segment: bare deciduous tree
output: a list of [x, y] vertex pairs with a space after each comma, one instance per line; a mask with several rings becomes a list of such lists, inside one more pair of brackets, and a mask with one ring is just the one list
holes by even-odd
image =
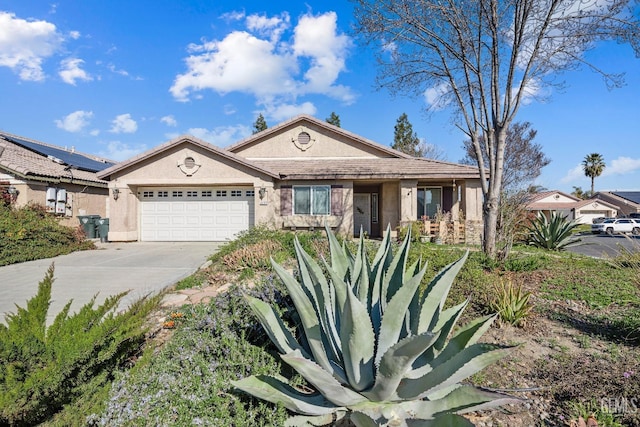
[[[621, 85], [622, 76], [607, 73], [585, 59], [584, 53], [604, 41], [628, 42], [640, 55], [640, 22], [632, 9], [636, 3], [632, 0], [474, 0], [461, 2], [452, 0], [353, 0], [355, 4], [356, 31], [365, 41], [379, 45], [378, 54], [380, 65], [379, 85], [389, 88], [393, 91], [421, 96], [427, 95], [432, 109], [452, 108], [456, 125], [472, 142], [480, 168], [483, 196], [484, 230], [483, 249], [488, 256], [495, 256], [496, 228], [499, 211], [507, 131], [522, 104], [540, 93], [545, 86], [560, 84], [556, 79], [561, 72], [586, 66], [601, 74], [610, 86]], [[488, 164], [484, 163], [483, 151], [489, 153]]]
[[[533, 142], [538, 131], [531, 129], [531, 122], [514, 122], [507, 130], [504, 158], [502, 181], [502, 191], [510, 192], [517, 190], [524, 189], [540, 176], [542, 168], [548, 165], [552, 161], [544, 153], [540, 144]], [[461, 163], [465, 164], [477, 164], [475, 149], [471, 140], [465, 140], [462, 144], [466, 154]], [[489, 164], [489, 153], [483, 150], [482, 152], [484, 164]], [[481, 148], [487, 147], [482, 140]]]

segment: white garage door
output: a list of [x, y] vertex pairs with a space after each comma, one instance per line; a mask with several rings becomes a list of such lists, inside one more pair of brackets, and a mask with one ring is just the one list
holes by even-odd
[[141, 201], [140, 220], [142, 241], [221, 241], [233, 239], [236, 234], [247, 229], [254, 224], [254, 189], [245, 188], [237, 188], [184, 188], [140, 189], [139, 196]]

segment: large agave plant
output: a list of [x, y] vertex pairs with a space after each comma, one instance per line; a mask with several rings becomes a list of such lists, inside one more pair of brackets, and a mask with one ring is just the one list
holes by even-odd
[[298, 372], [316, 391], [310, 392], [291, 386], [285, 379], [265, 376], [253, 376], [233, 382], [234, 386], [259, 398], [282, 405], [297, 415], [288, 419], [287, 426], [324, 425], [341, 420], [349, 420], [356, 426], [468, 426], [473, 424], [458, 414], [515, 401], [512, 397], [461, 384], [462, 381], [505, 355], [510, 348], [497, 345], [477, 343], [478, 338], [488, 329], [495, 316], [485, 316], [456, 329], [456, 324], [469, 301], [443, 310], [452, 282], [467, 258], [467, 254], [438, 273], [423, 292], [420, 287], [426, 268], [420, 262], [407, 266], [410, 236], [405, 239], [396, 255], [392, 255], [389, 229], [372, 263], [367, 260], [363, 238], [359, 241], [357, 253], [353, 254], [327, 229], [330, 250], [331, 266], [324, 259], [321, 266], [304, 251], [297, 240], [295, 246], [299, 269], [299, 280], [274, 261], [273, 267], [286, 286], [300, 317], [298, 339], [269, 304], [249, 296], [249, 303], [265, 330], [282, 354], [282, 360]]
[[529, 244], [544, 249], [561, 251], [570, 246], [577, 244], [582, 240], [573, 236], [573, 230], [580, 225], [574, 220], [569, 220], [564, 216], [558, 212], [554, 212], [549, 220], [543, 213], [538, 213], [537, 217], [533, 220], [529, 229]]

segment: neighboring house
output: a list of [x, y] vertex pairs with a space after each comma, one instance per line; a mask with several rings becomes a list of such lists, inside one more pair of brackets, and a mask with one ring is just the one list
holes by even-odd
[[44, 205], [50, 213], [61, 216], [61, 223], [68, 225], [79, 225], [77, 215], [106, 215], [106, 199], [108, 195], [108, 183], [96, 177], [96, 172], [113, 165], [114, 163], [98, 157], [76, 152], [73, 148], [67, 149], [0, 131], [0, 187], [14, 199], [16, 206], [23, 206], [29, 203]]
[[570, 220], [577, 219], [577, 223], [587, 224], [591, 224], [595, 218], [602, 217], [616, 217], [618, 210], [617, 206], [602, 200], [596, 200], [590, 199], [584, 200], [568, 194], [558, 191], [548, 191], [533, 194], [527, 205], [528, 210], [536, 213], [540, 212], [545, 214], [549, 219], [552, 213], [556, 212], [566, 217]]
[[640, 213], [640, 191], [611, 191], [609, 192], [597, 192], [592, 198], [610, 203], [619, 206], [619, 216], [627, 216], [632, 213]]
[[307, 115], [302, 115], [258, 133], [225, 149], [219, 148], [191, 136], [179, 137], [98, 173], [99, 178], [108, 180], [112, 195], [108, 202], [110, 222], [109, 239], [115, 241], [214, 241], [230, 239], [239, 232], [259, 223], [273, 228], [300, 229], [318, 229], [327, 224], [341, 234], [358, 235], [361, 227], [369, 236], [377, 237], [383, 234], [388, 224], [394, 229], [401, 224], [448, 211], [455, 220], [462, 214], [468, 226], [467, 240], [478, 242], [482, 211], [482, 197], [478, 169], [469, 166], [412, 157]]

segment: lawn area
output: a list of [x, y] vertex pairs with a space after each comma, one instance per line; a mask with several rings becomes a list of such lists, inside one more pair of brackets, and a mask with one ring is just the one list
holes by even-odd
[[[632, 257], [611, 262], [563, 252], [550, 252], [524, 246], [515, 248], [503, 264], [490, 261], [474, 247], [452, 287], [447, 302], [447, 308], [470, 298], [470, 304], [462, 319], [462, 323], [494, 311], [499, 304], [497, 297], [503, 289], [519, 289], [522, 296], [529, 295], [530, 311], [523, 312], [519, 327], [506, 321], [496, 321], [482, 338], [483, 342], [518, 346], [510, 355], [471, 377], [471, 384], [505, 392], [522, 399], [522, 403], [473, 413], [467, 417], [478, 426], [564, 426], [579, 416], [594, 415], [600, 426], [640, 426], [640, 351], [640, 291], [638, 262]], [[144, 351], [129, 368], [114, 371], [115, 381], [94, 396], [94, 405], [70, 406], [46, 425], [168, 425], [245, 426], [283, 425], [288, 416], [286, 409], [256, 399], [235, 389], [229, 382], [252, 375], [283, 375], [299, 387], [309, 387], [281, 361], [277, 351], [250, 310], [243, 295], [250, 294], [279, 307], [279, 313], [292, 323], [296, 320], [283, 284], [275, 276], [269, 263], [270, 256], [295, 273], [294, 234], [257, 228], [223, 247], [213, 258], [210, 266], [177, 284], [179, 288], [232, 285], [229, 290], [206, 304], [191, 305], [153, 315], [156, 331], [165, 320], [171, 319], [175, 327], [150, 337]], [[468, 248], [414, 242], [409, 253], [409, 265], [420, 258], [429, 264], [421, 286], [425, 288], [436, 272], [463, 255]], [[315, 258], [329, 256], [327, 241], [323, 233], [297, 233], [303, 247]], [[367, 240], [365, 248], [371, 260], [380, 242]], [[347, 245], [355, 251], [356, 242], [348, 241]]]

